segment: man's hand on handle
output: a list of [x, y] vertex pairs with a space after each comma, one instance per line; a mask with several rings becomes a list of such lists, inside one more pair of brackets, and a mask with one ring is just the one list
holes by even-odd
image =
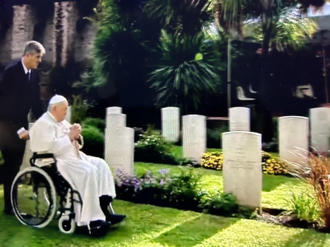
[[26, 141], [29, 140], [29, 131], [27, 130], [24, 129], [26, 128], [21, 128], [21, 129], [17, 131], [17, 133], [19, 136], [19, 138]]
[[29, 133], [30, 132], [26, 131], [20, 135], [20, 139], [25, 140], [25, 141], [29, 140]]

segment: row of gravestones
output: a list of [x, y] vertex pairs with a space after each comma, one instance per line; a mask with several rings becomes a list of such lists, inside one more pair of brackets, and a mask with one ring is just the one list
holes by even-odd
[[[224, 191], [233, 193], [237, 198], [239, 204], [249, 206], [255, 208], [261, 208], [262, 174], [261, 166], [262, 154], [262, 135], [250, 132], [250, 112], [249, 108], [239, 107], [229, 109], [229, 126], [230, 132], [223, 133], [222, 139], [222, 143], [224, 158]], [[309, 144], [309, 131], [311, 134], [311, 146], [318, 152], [329, 152], [330, 124], [330, 108], [321, 107], [310, 109], [310, 126], [309, 123], [309, 118], [304, 117], [292, 116], [280, 117], [278, 125], [279, 133], [279, 145], [280, 157], [288, 162], [290, 170], [290, 164], [306, 162], [308, 156]], [[203, 116], [193, 115], [183, 116], [182, 128], [183, 140], [183, 151], [184, 157], [190, 158], [194, 158], [199, 161], [206, 148], [206, 118]], [[162, 109], [162, 131], [165, 138], [171, 141], [175, 141], [179, 134], [179, 110], [172, 107]]]
[[[254, 207], [260, 207], [261, 199], [262, 182], [261, 159], [261, 135], [256, 133], [249, 132], [250, 128], [250, 113], [248, 108], [230, 108], [229, 115], [230, 132], [223, 133], [222, 144], [224, 156], [224, 187], [226, 192], [231, 192], [237, 197], [239, 204]], [[134, 129], [126, 127], [126, 116], [120, 107], [111, 107], [107, 109], [106, 119], [105, 140], [105, 160], [111, 167], [123, 170], [129, 174], [133, 174], [134, 168]], [[292, 116], [279, 118], [279, 131], [280, 153], [281, 157], [292, 162], [296, 161], [301, 162], [301, 158], [307, 158], [309, 129], [308, 118]], [[182, 117], [183, 157], [192, 158], [200, 161], [206, 149], [206, 117], [199, 115], [187, 115]], [[329, 128], [330, 108], [316, 108], [311, 110], [311, 124], [312, 142], [317, 143], [316, 147], [328, 149]], [[178, 108], [172, 107], [162, 108], [162, 132], [166, 140], [174, 142], [178, 140], [180, 133], [180, 113]], [[24, 162], [28, 164], [28, 160], [32, 155], [29, 151], [25, 153]], [[296, 155], [297, 148], [301, 148], [303, 155]]]
[[[105, 138], [105, 161], [112, 167], [120, 169], [129, 174], [133, 174], [134, 170], [134, 129], [126, 127], [126, 115], [122, 113], [122, 109], [119, 107], [107, 107]], [[183, 153], [184, 157], [188, 157], [200, 160], [206, 150], [206, 117], [197, 115], [189, 115], [187, 116], [183, 116]], [[178, 108], [172, 107], [162, 109], [162, 125], [163, 133], [166, 137], [165, 139], [172, 142], [177, 141], [179, 137], [180, 125], [179, 119], [180, 113]]]
[[[278, 130], [279, 134], [278, 138], [279, 142], [279, 149], [280, 157], [291, 162], [300, 162], [304, 160], [308, 153], [309, 145], [318, 153], [325, 153], [329, 152], [330, 126], [330, 108], [322, 107], [310, 109], [310, 118], [295, 116], [280, 117], [278, 120]], [[250, 131], [250, 112], [249, 108], [240, 107], [230, 108], [230, 127], [231, 131]], [[298, 151], [299, 155], [296, 155]]]
[[[314, 108], [310, 110], [310, 128], [309, 125], [309, 119], [305, 117], [292, 116], [280, 117], [278, 127], [279, 131], [279, 145], [280, 157], [291, 162], [298, 162], [306, 156], [309, 148], [309, 132], [311, 137], [311, 145], [317, 152], [324, 153], [329, 151], [330, 127], [330, 108], [321, 107], [319, 108]], [[206, 149], [206, 117], [198, 115], [185, 115], [182, 119], [183, 156], [187, 158], [193, 158], [199, 161], [201, 156]], [[180, 113], [178, 108], [174, 107], [162, 108], [162, 134], [167, 141], [176, 142], [180, 134]], [[234, 107], [229, 110], [229, 127], [230, 131], [250, 131], [250, 109], [243, 107]], [[298, 149], [301, 155], [296, 155]]]

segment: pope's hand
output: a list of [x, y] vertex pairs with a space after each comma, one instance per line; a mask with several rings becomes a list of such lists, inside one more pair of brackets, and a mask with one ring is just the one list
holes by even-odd
[[80, 124], [74, 124], [73, 127], [74, 125], [76, 129], [77, 128], [79, 130], [79, 134], [74, 138], [79, 139], [80, 137], [80, 135], [82, 131], [82, 128]]
[[81, 127], [79, 127], [79, 126], [75, 124], [71, 126], [69, 136], [71, 140], [72, 141], [76, 139], [77, 139], [77, 136], [78, 138], [81, 132]]

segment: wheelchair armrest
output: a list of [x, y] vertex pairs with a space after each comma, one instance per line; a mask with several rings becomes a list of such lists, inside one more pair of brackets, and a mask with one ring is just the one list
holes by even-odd
[[41, 159], [53, 159], [54, 162], [52, 164], [56, 166], [57, 162], [53, 154], [51, 153], [45, 153], [41, 154], [33, 153], [32, 159], [31, 157], [30, 160], [30, 165], [33, 166], [35, 165], [36, 160]]
[[32, 158], [35, 159], [40, 159], [53, 158], [55, 161], [55, 158], [53, 154], [51, 153], [47, 153], [41, 154], [33, 153], [33, 154]]

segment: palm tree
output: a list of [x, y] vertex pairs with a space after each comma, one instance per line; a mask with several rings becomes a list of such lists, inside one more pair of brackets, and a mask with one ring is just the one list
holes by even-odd
[[180, 107], [182, 113], [186, 114], [192, 111], [200, 109], [203, 105], [203, 100], [207, 99], [205, 95], [211, 95], [215, 93], [219, 93], [221, 83], [220, 72], [224, 65], [221, 59], [221, 54], [217, 51], [216, 41], [208, 39], [202, 32], [194, 36], [181, 38], [163, 31], [161, 38], [161, 44], [160, 49], [162, 53], [162, 58], [157, 64], [156, 69], [151, 73], [149, 81], [157, 94], [156, 101], [156, 105], [160, 107], [173, 106]]
[[[292, 48], [296, 50], [304, 47], [306, 43], [306, 38], [311, 38], [316, 31], [317, 27], [316, 22], [310, 19], [306, 18], [301, 19], [299, 10], [286, 7], [281, 10], [279, 15], [275, 17], [272, 26], [272, 31], [271, 38], [270, 42], [273, 47], [275, 46], [281, 50], [285, 50], [288, 48]], [[250, 21], [246, 21], [242, 29], [243, 36], [253, 36], [254, 39], [260, 42], [262, 42], [264, 38], [262, 30], [259, 21], [252, 20]]]
[[178, 0], [149, 0], [149, 1], [146, 7], [145, 12], [151, 21], [159, 23], [160, 27], [165, 30], [169, 33], [174, 35], [189, 36], [193, 36], [199, 33], [203, 28], [213, 22], [212, 11], [210, 7], [212, 3], [208, 0], [184, 0], [186, 1]]
[[183, 1], [173, 0], [150, 0], [146, 7], [145, 12], [150, 22], [157, 23], [162, 31], [159, 40], [159, 59], [155, 65], [153, 71], [150, 75], [149, 82], [151, 86], [156, 92], [156, 103], [157, 107], [172, 106], [180, 107], [183, 114], [186, 114], [198, 111], [203, 107], [208, 99], [203, 96], [210, 94], [220, 93], [220, 87], [221, 83], [220, 72], [224, 65], [221, 61], [221, 55], [216, 44], [219, 40], [219, 35], [211, 37], [205, 30], [209, 27], [214, 20], [212, 15], [211, 4], [210, 0], [187, 0]]
[[144, 72], [145, 58], [147, 51], [145, 41], [141, 35], [141, 31], [138, 25], [142, 14], [141, 0], [137, 1], [125, 0], [101, 0], [97, 9], [97, 14], [94, 21], [96, 22], [98, 28], [98, 32], [94, 43], [93, 86], [99, 86], [107, 84], [114, 84], [115, 81], [117, 85], [136, 80], [142, 76]]
[[276, 21], [275, 17], [279, 16], [283, 8], [296, 5], [299, 0], [218, 0], [217, 4], [220, 4], [222, 10], [218, 19], [223, 21], [222, 24], [227, 30], [232, 29], [237, 30], [238, 37], [242, 37], [242, 22], [248, 18], [257, 17], [261, 18], [261, 26], [263, 67], [261, 77], [259, 81], [259, 88], [257, 110], [259, 117], [259, 132], [263, 133], [263, 138], [266, 143], [272, 140], [272, 123], [270, 114], [265, 103], [267, 101], [268, 93], [268, 84], [270, 73], [269, 49], [273, 35]]

